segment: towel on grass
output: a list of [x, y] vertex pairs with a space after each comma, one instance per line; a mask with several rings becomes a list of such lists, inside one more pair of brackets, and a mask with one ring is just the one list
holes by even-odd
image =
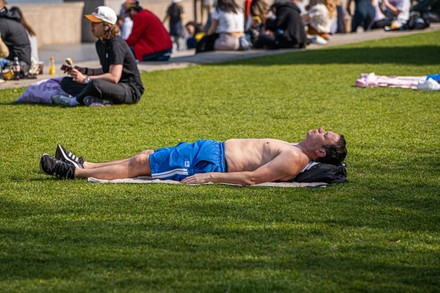
[[[170, 180], [165, 180], [155, 179], [151, 177], [147, 176], [139, 176], [141, 177], [118, 179], [111, 180], [99, 179], [91, 177], [88, 178], [88, 182], [95, 183], [111, 183], [116, 184], [120, 183], [133, 184], [181, 184], [180, 181]], [[328, 185], [327, 183], [323, 182], [300, 183], [298, 182], [266, 182], [268, 183], [257, 184], [251, 186], [258, 186], [281, 187], [290, 188], [303, 187], [324, 187]], [[239, 186], [240, 185], [228, 184], [227, 185]]]
[[363, 73], [360, 78], [355, 81], [355, 86], [362, 87], [380, 87], [401, 88], [405, 88], [421, 90], [440, 90], [440, 84], [436, 80], [435, 75], [419, 76], [385, 76], [375, 75], [375, 73], [371, 73], [367, 74]]

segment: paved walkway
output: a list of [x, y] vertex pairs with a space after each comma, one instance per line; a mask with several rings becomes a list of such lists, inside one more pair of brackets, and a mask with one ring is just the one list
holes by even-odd
[[[216, 63], [280, 54], [295, 51], [295, 49], [284, 49], [282, 50], [261, 50], [239, 51], [221, 51], [209, 52], [195, 55], [194, 50], [180, 51], [173, 53], [170, 61], [164, 62], [141, 62], [138, 66], [141, 71], [151, 71], [183, 68], [194, 65]], [[95, 68], [100, 67], [95, 49], [94, 43], [82, 43], [84, 44], [72, 45], [53, 46], [40, 48], [39, 53], [40, 60], [45, 62], [44, 72], [47, 73], [48, 67], [48, 61], [50, 56], [54, 56], [56, 61], [56, 68], [58, 69], [67, 57], [72, 58], [76, 65]], [[382, 30], [377, 30], [369, 32], [364, 32], [352, 34], [335, 34], [327, 45], [321, 45], [313, 44], [308, 46], [307, 50], [315, 50], [335, 46], [356, 43], [365, 41], [382, 39], [392, 37], [396, 37], [424, 32], [440, 30], [440, 23], [430, 25], [432, 26], [424, 30], [404, 31], [386, 32]], [[53, 77], [47, 74], [38, 75], [38, 80], [7, 81], [0, 85], [0, 89], [24, 87], [39, 80], [47, 79]], [[62, 73], [59, 69], [56, 76], [60, 76]]]

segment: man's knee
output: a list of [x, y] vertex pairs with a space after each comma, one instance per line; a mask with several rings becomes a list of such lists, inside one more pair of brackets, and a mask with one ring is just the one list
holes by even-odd
[[143, 152], [131, 158], [129, 162], [130, 166], [130, 169], [135, 170], [142, 171], [140, 172], [144, 175], [148, 175], [150, 169], [149, 164], [149, 155], [150, 155], [149, 151], [143, 151]]
[[149, 155], [154, 153], [154, 150], [146, 150], [144, 151], [139, 154], [144, 154]]
[[66, 91], [66, 89], [70, 89], [74, 83], [72, 78], [70, 77], [65, 77], [61, 79], [60, 85], [62, 89]]

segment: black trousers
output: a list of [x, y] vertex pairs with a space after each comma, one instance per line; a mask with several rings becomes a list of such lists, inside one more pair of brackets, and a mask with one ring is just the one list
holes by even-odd
[[113, 101], [114, 104], [133, 104], [138, 102], [139, 98], [134, 96], [132, 91], [130, 87], [126, 84], [122, 83], [118, 84], [113, 83], [109, 81], [101, 79], [96, 79], [92, 80], [87, 84], [80, 84], [74, 81], [72, 77], [64, 77], [61, 82], [61, 88], [67, 93], [71, 95], [76, 97], [77, 101], [82, 104], [85, 97], [90, 96]]
[[254, 42], [254, 48], [277, 49], [300, 48], [300, 45], [296, 44], [292, 42], [288, 42], [284, 40], [276, 38], [274, 35], [260, 34], [259, 38]]

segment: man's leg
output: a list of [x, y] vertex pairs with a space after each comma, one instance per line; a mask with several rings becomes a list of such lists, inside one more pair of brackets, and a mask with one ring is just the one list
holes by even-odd
[[86, 86], [87, 85], [76, 83], [75, 80], [74, 82], [72, 77], [64, 77], [61, 81], [61, 87], [66, 93], [70, 95], [70, 96], [63, 94], [56, 94], [51, 97], [52, 98], [52, 102], [55, 104], [66, 106], [71, 106], [71, 107], [79, 105], [79, 103], [76, 98], [76, 94], [77, 95], [83, 91]]
[[173, 49], [170, 49], [166, 50], [150, 54], [147, 54], [143, 56], [143, 61], [168, 61], [171, 56], [172, 50]]
[[92, 177], [100, 179], [106, 179], [110, 180], [115, 179], [130, 178], [140, 176], [150, 176], [151, 172], [149, 162], [149, 155], [146, 151], [131, 158], [122, 160], [104, 163], [90, 163], [94, 164], [95, 168], [88, 169], [84, 169], [76, 168], [74, 174], [74, 178], [85, 178]]
[[85, 87], [85, 86], [86, 85], [75, 82], [72, 77], [64, 77], [61, 81], [61, 87], [64, 91], [70, 95], [75, 96], [79, 94]]
[[134, 103], [131, 92], [129, 89], [121, 84], [115, 84], [106, 80], [102, 79], [95, 79], [90, 81], [80, 93], [76, 95], [78, 102], [84, 104], [84, 98], [88, 96], [92, 96], [96, 98], [108, 100], [112, 101], [115, 104], [123, 104], [125, 103], [129, 104]]
[[[84, 169], [92, 169], [106, 167], [108, 166], [121, 164], [126, 162], [133, 158], [133, 157], [124, 159], [117, 160], [97, 163], [84, 161], [83, 166], [84, 164]], [[152, 150], [146, 150], [135, 156], [143, 155], [143, 154], [147, 155], [152, 154], [155, 152]]]

